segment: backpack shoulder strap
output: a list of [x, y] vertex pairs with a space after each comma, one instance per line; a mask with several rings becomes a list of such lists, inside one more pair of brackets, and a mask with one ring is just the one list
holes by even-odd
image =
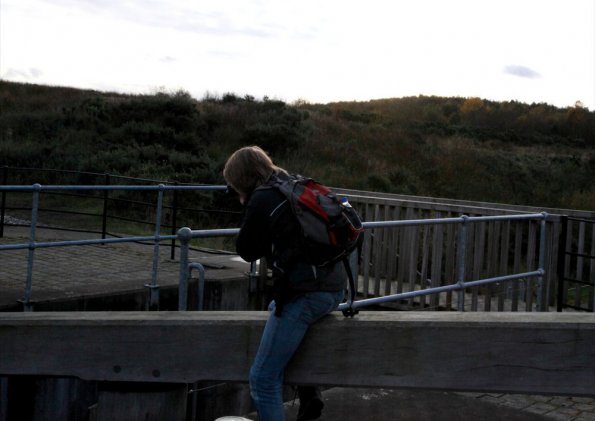
[[358, 314], [359, 310], [353, 308], [352, 306], [355, 299], [356, 292], [355, 289], [355, 285], [354, 276], [350, 265], [347, 257], [342, 259], [348, 278], [349, 282], [349, 297], [348, 301], [349, 307], [341, 312], [346, 317], [354, 317], [354, 315]]

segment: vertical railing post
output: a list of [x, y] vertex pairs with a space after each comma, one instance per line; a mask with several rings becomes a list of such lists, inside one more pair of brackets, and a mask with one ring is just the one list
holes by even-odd
[[[178, 189], [173, 190], [172, 216], [171, 223], [172, 225], [171, 230], [171, 234], [174, 235], [176, 234], [177, 217], [178, 199]], [[171, 251], [170, 256], [171, 260], [175, 260], [175, 253], [176, 239], [174, 238], [171, 242]], [[175, 181], [174, 185], [176, 186], [179, 184]]]
[[[102, 239], [105, 239], [107, 234], [107, 218], [108, 200], [108, 196], [109, 190], [105, 188], [103, 195], [103, 202], [102, 225]], [[108, 186], [110, 185], [110, 174], [106, 173], [105, 174], [105, 185]]]
[[468, 215], [461, 215], [462, 221], [460, 226], [458, 243], [459, 243], [457, 259], [458, 274], [457, 278], [457, 282], [460, 289], [458, 291], [458, 311], [464, 311], [465, 297], [465, 284], [464, 280], [465, 274], [466, 247], [467, 231], [467, 223]]
[[568, 215], [561, 215], [560, 220], [561, 228], [558, 241], [557, 271], [557, 312], [562, 312], [564, 306], [565, 286], [565, 274], [566, 270], [565, 265], [566, 261], [567, 243]]
[[538, 269], [541, 273], [537, 279], [538, 286], [537, 297], [537, 311], [547, 311], [547, 306], [545, 292], [543, 275], [545, 272], [545, 258], [546, 238], [547, 216], [547, 212], [542, 212], [543, 218], [541, 221], [540, 232], [539, 258]]
[[197, 269], [199, 272], [199, 277], [197, 287], [197, 310], [202, 311], [204, 307], [204, 301], [205, 279], [205, 271], [204, 267], [201, 263], [195, 262], [197, 263], [190, 263], [188, 266], [189, 269], [188, 274], [188, 279], [192, 278], [191, 277], [192, 269]]
[[191, 231], [189, 227], [184, 227], [179, 230], [177, 234], [180, 241], [180, 267], [179, 276], [178, 299], [178, 310], [183, 311], [187, 310], [188, 288], [188, 273], [189, 269], [188, 264], [189, 256], [189, 242], [191, 238]]
[[153, 255], [151, 278], [151, 283], [145, 286], [150, 289], [150, 295], [149, 310], [159, 310], [159, 287], [157, 284], [157, 280], [159, 256], [161, 222], [162, 213], [164, 185], [160, 184], [159, 186], [156, 209], [155, 223]]
[[249, 282], [249, 292], [252, 293], [259, 291], [260, 287], [260, 285], [258, 273], [258, 266], [255, 261], [251, 261], [253, 262], [250, 262], [250, 270], [248, 274]]
[[356, 249], [350, 254], [349, 259], [349, 265], [351, 269], [354, 279], [354, 297], [356, 297], [358, 293], [359, 287], [359, 250]]
[[[0, 210], [0, 238], [2, 238], [4, 234], [4, 223], [6, 207], [6, 196], [7, 192], [3, 190], [1, 195]], [[8, 166], [4, 165], [2, 172], [2, 185], [7, 185], [8, 175]]]
[[33, 272], [33, 264], [35, 247], [37, 219], [38, 219], [39, 197], [41, 188], [41, 184], [33, 184], [34, 189], [32, 197], [31, 224], [30, 227], [29, 246], [27, 264], [27, 275], [24, 294], [22, 301], [23, 307], [23, 311], [28, 312], [33, 311], [33, 307], [31, 301], [32, 280]]

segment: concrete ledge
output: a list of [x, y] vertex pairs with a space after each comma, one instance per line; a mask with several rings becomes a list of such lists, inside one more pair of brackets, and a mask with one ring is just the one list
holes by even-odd
[[[595, 314], [563, 313], [505, 313], [369, 312], [348, 320], [339, 314], [331, 315], [312, 328], [286, 373], [286, 382], [357, 387], [375, 387], [595, 396]], [[205, 380], [245, 382], [268, 314], [261, 312], [50, 312], [46, 313], [0, 313], [0, 376], [13, 375], [72, 376], [88, 380], [188, 383]]]

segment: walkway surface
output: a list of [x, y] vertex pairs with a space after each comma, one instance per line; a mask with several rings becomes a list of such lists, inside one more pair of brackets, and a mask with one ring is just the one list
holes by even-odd
[[[454, 393], [431, 391], [394, 390], [382, 389], [357, 389], [335, 388], [323, 393], [324, 409], [319, 421], [351, 420], [398, 421], [417, 421], [421, 420], [436, 421], [471, 420], [537, 421], [558, 420], [595, 421], [595, 406], [592, 398], [530, 396], [522, 395]], [[288, 402], [286, 412], [288, 421], [294, 419], [299, 405], [296, 400], [295, 406]]]
[[[152, 281], [152, 274], [154, 247], [150, 244], [126, 243], [119, 244], [39, 248], [34, 251], [32, 277], [31, 302], [41, 302], [124, 293], [141, 290]], [[0, 251], [0, 310], [14, 306], [17, 301], [23, 299], [27, 276], [28, 249]], [[190, 251], [190, 261], [203, 263], [210, 279], [238, 278], [241, 273], [249, 271], [249, 264], [228, 254], [218, 254]], [[179, 248], [176, 252], [176, 259], [171, 260], [170, 243], [162, 242], [159, 248], [158, 271], [157, 283], [160, 287], [177, 286], [179, 282]], [[49, 242], [66, 240], [99, 239], [100, 235], [49, 229], [37, 229], [36, 242]], [[29, 240], [29, 229], [25, 227], [4, 226], [4, 238], [0, 238], [0, 244], [26, 244]]]
[[[595, 397], [572, 397], [510, 394], [456, 393], [375, 389], [356, 389], [334, 388], [323, 393], [326, 407], [321, 420], [413, 420], [487, 419], [485, 414], [498, 415], [489, 419], [499, 419], [536, 421], [540, 420], [595, 421]], [[90, 296], [143, 289], [150, 281], [154, 248], [150, 245], [126, 243], [115, 245], [101, 245], [36, 249], [34, 255], [31, 299], [35, 302], [71, 299], [82, 296]], [[0, 310], [13, 306], [22, 297], [26, 280], [28, 250], [0, 251]], [[232, 279], [249, 270], [249, 265], [231, 256], [197, 252], [191, 252], [191, 261], [201, 262], [207, 268], [207, 278]], [[174, 286], [178, 284], [179, 261], [170, 259], [170, 248], [162, 244], [160, 248], [158, 279], [159, 286]], [[37, 241], [51, 241], [96, 238], [92, 235], [55, 230], [39, 229], [37, 236]], [[5, 226], [4, 238], [0, 238], [0, 244], [27, 243], [29, 231], [26, 227]], [[294, 419], [298, 406], [287, 405], [288, 420]]]

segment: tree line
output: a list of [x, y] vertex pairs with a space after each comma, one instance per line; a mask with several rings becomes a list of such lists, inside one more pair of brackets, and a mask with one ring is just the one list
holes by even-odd
[[130, 95], [0, 81], [0, 165], [97, 172], [189, 183], [222, 183], [221, 170], [227, 156], [239, 146], [256, 144], [268, 151], [279, 164], [292, 172], [304, 173], [332, 186], [426, 196], [538, 206], [595, 210], [595, 157], [595, 114], [577, 102], [574, 107], [560, 108], [541, 103], [496, 102], [478, 98], [440, 97], [425, 96], [323, 104], [313, 104], [302, 101], [290, 104], [276, 99], [227, 94], [196, 99], [184, 91], [146, 95]]

